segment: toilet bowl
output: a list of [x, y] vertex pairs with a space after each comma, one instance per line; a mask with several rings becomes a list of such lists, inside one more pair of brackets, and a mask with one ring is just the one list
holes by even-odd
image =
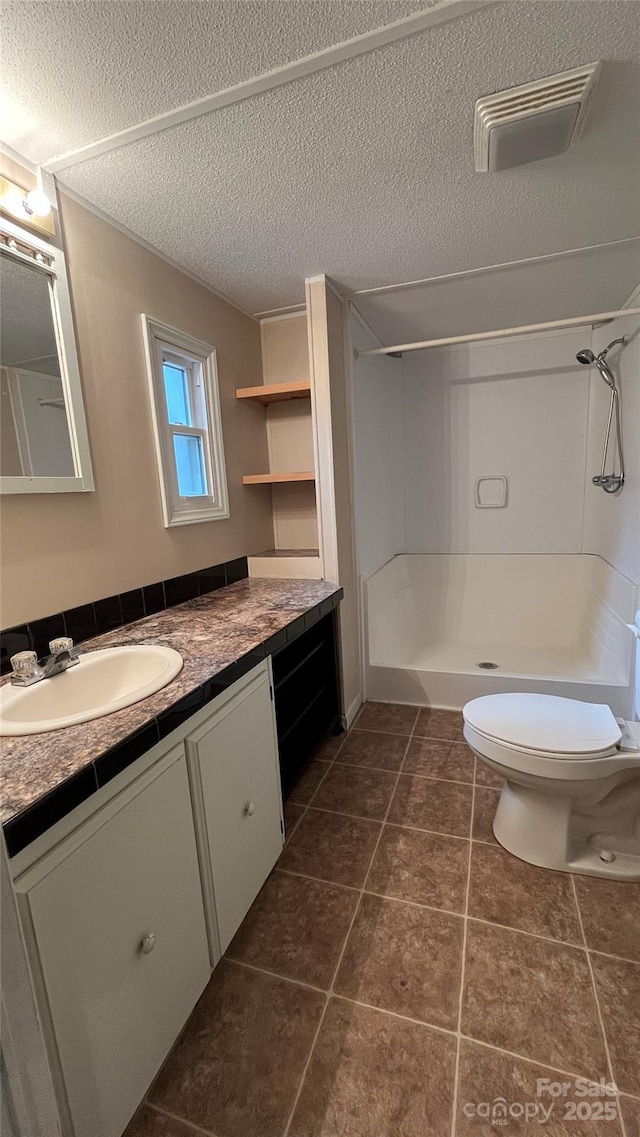
[[508, 693], [480, 697], [463, 706], [464, 738], [477, 756], [505, 779], [492, 830], [500, 844], [522, 860], [546, 868], [623, 880], [640, 880], [640, 722], [617, 722], [608, 706], [548, 695]]

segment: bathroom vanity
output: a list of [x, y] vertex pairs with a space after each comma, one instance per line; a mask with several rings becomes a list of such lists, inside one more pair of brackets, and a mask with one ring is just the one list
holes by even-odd
[[[300, 582], [245, 582], [181, 606], [93, 641], [95, 645], [147, 638], [153, 621], [164, 626], [166, 641], [180, 650], [181, 628], [190, 629], [183, 671], [161, 693], [104, 719], [44, 735], [8, 741], [10, 775], [29, 746], [34, 765], [61, 761], [66, 737], [68, 769], [71, 745], [104, 736], [101, 753], [93, 753], [84, 768], [95, 772], [96, 790], [14, 854], [10, 865], [47, 1045], [65, 1137], [120, 1137], [279, 855], [284, 841], [279, 749], [307, 721], [306, 732], [319, 727], [324, 688], [331, 686], [330, 669], [323, 671], [324, 681], [312, 696], [313, 674], [330, 663], [324, 627], [332, 618], [341, 591], [321, 582], [304, 582], [307, 602], [313, 589], [317, 603], [268, 613], [269, 638], [256, 625], [241, 632], [240, 604], [233, 606], [234, 626], [229, 634], [230, 597], [274, 599], [280, 585], [291, 596]], [[227, 640], [248, 648], [233, 664], [202, 663], [219, 618], [227, 623]], [[127, 762], [150, 727], [136, 725], [140, 716], [155, 710], [153, 744]], [[274, 672], [288, 696], [276, 721]], [[107, 745], [119, 718], [130, 732], [118, 745]], [[43, 810], [37, 799], [28, 808]]]

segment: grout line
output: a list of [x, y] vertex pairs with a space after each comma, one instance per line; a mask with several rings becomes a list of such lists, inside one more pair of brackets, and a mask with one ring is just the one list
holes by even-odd
[[470, 786], [475, 783], [472, 781], [466, 781], [461, 779], [441, 777], [436, 775], [429, 775], [403, 769], [401, 772], [405, 777], [410, 777], [419, 778], [426, 781], [441, 781], [449, 784]]
[[467, 875], [463, 916], [463, 933], [457, 1025], [456, 1038], [456, 1055], [455, 1059], [451, 1127], [451, 1137], [455, 1137], [457, 1126], [457, 1113], [460, 1065], [462, 1012], [466, 972], [466, 962], [468, 919], [472, 857], [473, 849], [472, 838], [474, 823], [476, 783], [475, 782], [476, 766], [474, 762], [474, 782], [472, 788], [472, 795], [469, 828], [469, 841]]
[[[356, 730], [364, 733], [377, 734], [385, 736], [401, 737], [410, 740], [412, 736], [411, 732], [407, 733], [388, 730], [384, 730], [367, 727], [358, 727], [355, 722], [351, 729], [352, 731]], [[445, 741], [447, 740], [435, 739], [433, 741]]]
[[360, 814], [349, 813], [345, 811], [336, 810], [336, 809], [331, 810], [319, 805], [312, 805], [310, 803], [308, 808], [312, 808], [318, 812], [326, 813], [340, 816], [353, 818], [359, 820], [371, 822], [379, 824], [383, 824], [383, 819], [380, 817], [373, 817]]
[[272, 871], [281, 873], [285, 875], [290, 875], [301, 879], [305, 879], [319, 883], [327, 884], [333, 887], [359, 893], [361, 888], [356, 885], [349, 885], [322, 877], [315, 876], [308, 873], [304, 873], [293, 870], [280, 867], [276, 865]]
[[421, 778], [426, 781], [443, 781], [449, 784], [469, 785], [473, 785], [473, 778], [470, 782], [459, 778], [448, 778], [433, 774], [423, 774], [413, 771], [404, 769], [405, 756], [403, 760], [401, 767], [393, 769], [388, 767], [368, 765], [360, 763], [349, 762], [345, 760], [335, 762], [341, 769], [346, 768], [385, 773], [400, 773], [406, 776]]
[[495, 842], [484, 840], [480, 838], [473, 837], [472, 840], [474, 843], [478, 843], [493, 848], [503, 848], [496, 840]]
[[421, 828], [415, 825], [402, 824], [392, 821], [388, 821], [384, 823], [391, 828], [404, 829], [414, 832], [425, 833], [437, 837], [449, 839], [456, 841], [469, 842], [469, 837], [448, 833], [442, 831], [432, 830]]
[[290, 977], [273, 970], [235, 958], [226, 954], [224, 957], [227, 961], [250, 970], [276, 978], [285, 982], [311, 990], [323, 995], [327, 995], [327, 990], [316, 985], [303, 980]]
[[433, 905], [429, 905], [416, 901], [408, 899], [388, 893], [382, 893], [375, 891], [370, 888], [365, 888], [366, 895], [401, 903], [424, 910], [458, 918], [459, 919], [464, 919], [464, 912], [449, 908], [441, 908]]
[[557, 944], [564, 947], [568, 947], [581, 952], [585, 951], [584, 947], [580, 944], [562, 940], [536, 933], [510, 925], [506, 925], [479, 917], [467, 914], [467, 918], [475, 923], [481, 924], [492, 927], [496, 927], [519, 935], [523, 935], [550, 943]]
[[288, 834], [286, 830], [286, 822], [285, 825], [284, 841], [280, 855], [281, 857], [284, 852], [289, 839], [298, 828], [308, 811], [309, 805], [298, 807], [302, 809], [302, 813]]
[[355, 819], [369, 823], [371, 825], [378, 826], [383, 824], [382, 818], [378, 817], [374, 818], [361, 815], [352, 814], [337, 810], [324, 807], [316, 804], [308, 805], [308, 809], [320, 813]]
[[355, 722], [354, 724], [350, 729], [348, 733], [351, 734], [355, 733], [362, 734], [378, 734], [391, 735], [395, 737], [406, 739], [411, 736], [401, 732], [395, 731], [385, 731], [373, 729], [366, 727], [358, 727]]
[[[617, 960], [621, 962], [630, 963], [637, 966], [640, 966], [640, 959], [620, 956], [605, 952], [598, 949], [587, 948], [588, 953], [591, 955], [596, 955], [611, 959]], [[640, 1095], [637, 1095], [640, 1099]]]
[[464, 737], [445, 738], [435, 735], [418, 734], [414, 726], [411, 737], [413, 741], [421, 741], [441, 743], [451, 746], [458, 745], [468, 745]]
[[[381, 840], [385, 822], [391, 807], [400, 776], [399, 770], [394, 785], [375, 845], [372, 851], [363, 886], [357, 890], [359, 894], [359, 899], [355, 907], [333, 974], [330, 986], [328, 991], [326, 1004], [307, 1059], [283, 1136], [288, 1137], [290, 1128], [301, 1093], [330, 1000], [334, 995], [334, 985], [338, 975], [350, 936], [361, 905], [366, 883]], [[408, 736], [403, 761], [410, 744], [410, 736]]]
[[[285, 822], [285, 826], [283, 852], [287, 842], [296, 830], [308, 810], [308, 806], [296, 806], [296, 803], [291, 803], [295, 808], [299, 808], [301, 812], [299, 817], [294, 822], [288, 831]], [[284, 814], [284, 809], [287, 803], [283, 803], [283, 812]]]
[[451, 1029], [385, 1008], [358, 999], [354, 999], [337, 992], [331, 994], [336, 999], [357, 1006], [372, 1010], [392, 1018], [405, 1022], [409, 1022], [418, 1026], [444, 1034], [450, 1037], [456, 1037], [456, 1032]]
[[620, 1095], [616, 1081], [605, 1027], [600, 1005], [594, 971], [585, 932], [574, 875], [569, 874], [581, 933], [588, 965], [596, 1011], [602, 1037], [610, 1081], [616, 1088], [615, 1094], [618, 1118], [623, 1137], [627, 1137], [625, 1124], [620, 1105]]
[[288, 1137], [289, 1132], [302, 1090], [315, 1048], [326, 1014], [329, 1003], [330, 996], [325, 992], [325, 1003], [311, 1045], [300, 1079], [288, 1119], [283, 1133], [283, 1137]]
[[[330, 810], [322, 806], [310, 804], [307, 808], [312, 808], [318, 812], [328, 813], [345, 817], [382, 824], [387, 824], [395, 828], [401, 828], [429, 834], [434, 836], [450, 838], [456, 840], [469, 841], [468, 837], [437, 830], [431, 830], [412, 825], [400, 824], [396, 822], [386, 822], [387, 811], [384, 818], [367, 816], [350, 813], [334, 809]], [[399, 782], [399, 774], [392, 792], [395, 794], [395, 788]], [[490, 842], [482, 842], [488, 844]]]
[[183, 1126], [193, 1132], [198, 1137], [216, 1137], [212, 1130], [206, 1130], [182, 1117], [156, 1104], [145, 1099], [144, 1103], [147, 1107], [161, 1115], [178, 1122]]
[[593, 1077], [588, 1077], [575, 1071], [566, 1070], [552, 1066], [548, 1062], [522, 1054], [518, 1052], [507, 1050], [485, 1041], [462, 1033], [460, 1036], [462, 1040], [470, 1042], [476, 1045], [532, 1065], [539, 1066], [553, 1071], [564, 1076], [576, 1079], [580, 1079], [592, 1085], [599, 1085], [599, 1082]]

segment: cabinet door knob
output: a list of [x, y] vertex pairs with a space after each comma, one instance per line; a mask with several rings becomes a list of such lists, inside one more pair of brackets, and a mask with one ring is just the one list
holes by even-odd
[[148, 954], [153, 951], [156, 944], [156, 936], [151, 932], [143, 937], [140, 943], [140, 949], [143, 954]]
[[255, 809], [255, 804], [250, 801], [245, 804], [244, 811], [245, 815], [250, 816], [254, 815]]

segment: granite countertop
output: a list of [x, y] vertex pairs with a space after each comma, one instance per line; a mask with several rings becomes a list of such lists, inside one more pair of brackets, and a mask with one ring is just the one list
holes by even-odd
[[[0, 742], [2, 758], [0, 773], [0, 820], [3, 826], [133, 735], [144, 738], [145, 727], [150, 735], [146, 750], [172, 729], [170, 716], [165, 716], [166, 729], [152, 735], [165, 714], [224, 671], [230, 683], [243, 672], [233, 673], [233, 667], [242, 659], [256, 652], [252, 665], [286, 643], [294, 623], [296, 636], [305, 628], [304, 615], [322, 604], [328, 610], [337, 604], [342, 592], [336, 585], [323, 581], [248, 578], [209, 594], [168, 609], [87, 641], [81, 647], [82, 653], [103, 647], [159, 641], [176, 649], [183, 656], [184, 668], [168, 686], [132, 706], [95, 720], [38, 735], [1, 738]], [[204, 704], [194, 702], [192, 710], [187, 709], [183, 719]]]

